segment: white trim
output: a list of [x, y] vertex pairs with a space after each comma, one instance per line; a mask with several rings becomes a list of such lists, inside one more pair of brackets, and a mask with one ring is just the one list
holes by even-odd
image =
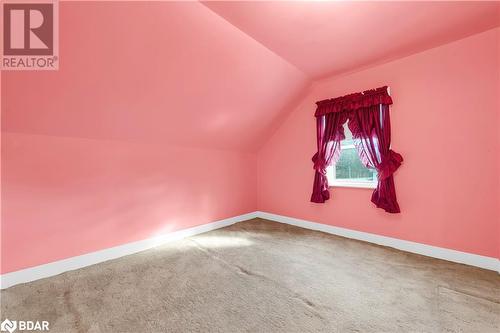
[[131, 243], [126, 244], [50, 263], [0, 275], [0, 288], [4, 289], [17, 284], [24, 283], [60, 274], [64, 272], [81, 268], [139, 252], [170, 242], [228, 226], [238, 222], [249, 220], [257, 217], [309, 229], [376, 244], [395, 248], [404, 251], [464, 264], [500, 272], [500, 260], [496, 258], [483, 256], [424, 244], [353, 230], [280, 215], [259, 211], [253, 212], [214, 222]]
[[69, 271], [92, 265], [109, 260], [114, 259], [139, 252], [167, 243], [228, 226], [235, 223], [251, 219], [257, 217], [256, 211], [250, 213], [241, 215], [218, 221], [181, 230], [139, 241], [125, 244], [78, 256], [72, 257], [54, 262], [12, 272], [0, 275], [0, 288], [4, 289], [17, 284], [24, 283], [56, 275]]
[[315, 230], [344, 237], [368, 242], [426, 256], [478, 267], [490, 270], [496, 271], [500, 274], [500, 260], [497, 258], [484, 256], [423, 244], [375, 234], [358, 231], [304, 220], [260, 211], [257, 211], [257, 217], [283, 223], [308, 229]]
[[340, 181], [336, 178], [331, 184], [329, 181], [329, 187], [339, 187], [358, 188], [373, 189], [377, 188], [377, 183], [375, 182], [357, 182], [349, 180], [344, 181]]

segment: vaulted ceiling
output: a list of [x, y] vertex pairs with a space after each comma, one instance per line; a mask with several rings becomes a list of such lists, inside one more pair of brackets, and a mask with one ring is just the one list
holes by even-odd
[[88, 138], [124, 140], [220, 149], [255, 150], [287, 103], [306, 86], [307, 80], [305, 74], [198, 2], [60, 2], [60, 65], [58, 71], [2, 72], [2, 104], [3, 128], [7, 131]]
[[294, 2], [264, 1], [234, 2], [212, 1], [203, 3], [234, 25], [312, 77], [317, 78], [354, 70], [367, 66], [405, 56], [496, 27], [500, 25], [500, 2], [467, 2], [392, 1], [386, 2], [325, 1], [307, 2], [300, 1]]
[[328, 75], [349, 71], [413, 53], [500, 25], [498, 3], [392, 3], [349, 2], [335, 3], [257, 2], [209, 2], [60, 2], [60, 69], [56, 71], [2, 71], [2, 129], [6, 131], [98, 139], [124, 140], [254, 152], [266, 139], [310, 81]]

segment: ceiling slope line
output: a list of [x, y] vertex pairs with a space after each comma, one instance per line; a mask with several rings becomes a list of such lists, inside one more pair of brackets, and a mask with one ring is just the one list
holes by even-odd
[[262, 43], [241, 29], [232, 23], [215, 11], [213, 10], [204, 3], [207, 1], [196, 0], [212, 13], [214, 14], [236, 29], [249, 38], [273, 54], [302, 74], [304, 77], [308, 82], [308, 84], [313, 82], [315, 79], [306, 73], [301, 69], [291, 62]]

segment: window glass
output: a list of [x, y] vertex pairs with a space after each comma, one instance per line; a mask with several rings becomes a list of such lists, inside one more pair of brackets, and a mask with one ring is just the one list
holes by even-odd
[[345, 139], [341, 143], [341, 154], [338, 162], [333, 166], [327, 169], [327, 174], [329, 185], [338, 186], [366, 187], [373, 188], [377, 186], [377, 174], [376, 170], [367, 168], [363, 165], [356, 150], [352, 136], [352, 134], [349, 129], [347, 123], [344, 126]]

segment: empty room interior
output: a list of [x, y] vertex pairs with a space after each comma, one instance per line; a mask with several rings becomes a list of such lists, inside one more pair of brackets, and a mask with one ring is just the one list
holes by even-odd
[[500, 332], [500, 1], [104, 1], [6, 0], [1, 2], [1, 211], [0, 332], [8, 332], [330, 332]]

